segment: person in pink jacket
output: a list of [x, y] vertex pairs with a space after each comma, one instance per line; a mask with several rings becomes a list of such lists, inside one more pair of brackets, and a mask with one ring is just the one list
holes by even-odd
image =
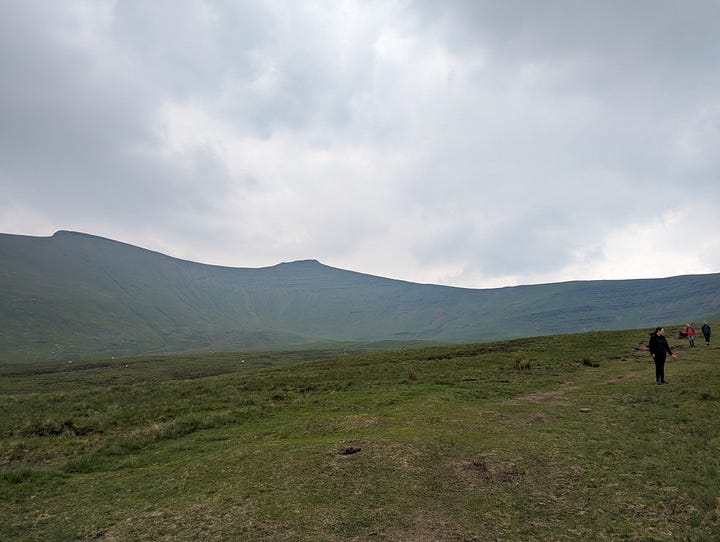
[[686, 334], [689, 344], [690, 348], [695, 346], [695, 337], [696, 333], [694, 329], [689, 322], [688, 324], [687, 322], [684, 332]]

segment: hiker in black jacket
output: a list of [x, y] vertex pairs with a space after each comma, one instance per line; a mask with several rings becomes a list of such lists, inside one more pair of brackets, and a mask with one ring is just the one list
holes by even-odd
[[701, 329], [705, 339], [707, 347], [710, 343], [711, 329], [706, 320], [704, 322]]
[[655, 364], [656, 374], [656, 384], [666, 384], [664, 370], [666, 355], [670, 354], [673, 360], [677, 360], [677, 356], [672, 352], [665, 337], [665, 331], [663, 327], [657, 327], [655, 331], [651, 334], [648, 347]]

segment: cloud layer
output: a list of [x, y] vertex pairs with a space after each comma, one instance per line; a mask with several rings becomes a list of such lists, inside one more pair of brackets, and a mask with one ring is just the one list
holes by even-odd
[[720, 4], [713, 1], [566, 2], [297, 1], [192, 2], [74, 1], [60, 4], [14, 0], [0, 3], [0, 189], [0, 232], [47, 236], [60, 228], [85, 231], [201, 262], [243, 268], [314, 257], [329, 265], [406, 280], [480, 288], [578, 279], [637, 278], [720, 271], [720, 44], [713, 25], [720, 17]]

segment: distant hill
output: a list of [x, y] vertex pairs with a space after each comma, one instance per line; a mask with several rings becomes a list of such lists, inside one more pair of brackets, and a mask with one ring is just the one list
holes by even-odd
[[48, 238], [0, 234], [0, 360], [66, 359], [150, 353], [220, 351], [306, 345], [319, 343], [393, 341], [469, 342], [560, 333], [649, 327], [664, 323], [720, 317], [720, 274], [693, 275], [659, 279], [572, 282], [491, 289], [470, 289], [412, 283], [333, 268], [310, 259], [263, 268], [230, 268], [193, 263], [120, 242], [81, 233], [61, 231]]

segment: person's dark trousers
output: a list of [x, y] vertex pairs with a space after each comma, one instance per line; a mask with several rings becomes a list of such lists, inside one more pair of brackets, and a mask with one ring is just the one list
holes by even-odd
[[706, 341], [706, 345], [709, 345], [710, 341], [710, 335], [704, 335], [705, 341]]
[[664, 371], [665, 362], [665, 358], [660, 359], [657, 355], [654, 361], [655, 362], [656, 374], [656, 384], [660, 384], [665, 382]]

